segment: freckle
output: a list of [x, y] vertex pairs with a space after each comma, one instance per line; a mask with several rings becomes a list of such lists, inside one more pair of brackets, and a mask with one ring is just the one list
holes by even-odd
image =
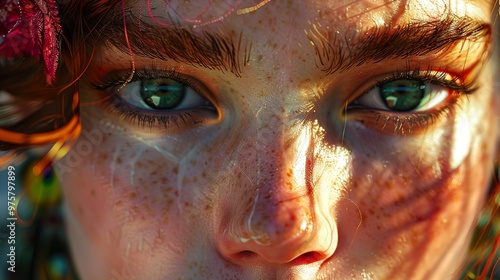
[[100, 154], [98, 158], [103, 161], [107, 161], [108, 157], [108, 155], [106, 154]]
[[164, 177], [160, 178], [161, 185], [162, 184], [166, 184], [168, 181], [168, 179]]
[[95, 195], [95, 191], [93, 188], [91, 191], [91, 196], [95, 197], [96, 193]]
[[192, 262], [189, 264], [189, 268], [191, 268], [191, 269], [199, 265], [198, 264], [197, 262]]
[[177, 198], [179, 195], [179, 194], [178, 190], [176, 190], [175, 189], [174, 194]]
[[122, 206], [123, 202], [122, 200], [119, 200], [115, 202], [115, 205], [118, 206]]
[[122, 160], [120, 156], [118, 156], [116, 160], [117, 163], [120, 164], [122, 163]]
[[83, 209], [80, 204], [78, 207], [78, 212], [82, 217], [84, 213], [83, 211]]
[[[154, 180], [149, 184], [152, 185], [157, 185], [158, 181], [159, 180]], [[142, 185], [146, 184], [143, 178], [140, 179], [140, 184], [144, 184]]]
[[207, 177], [207, 175], [205, 171], [202, 172], [202, 177], [205, 178]]
[[164, 210], [165, 212], [169, 210], [169, 205], [170, 207], [173, 203], [173, 200], [171, 199], [167, 199], [165, 202], [166, 206], [167, 206]]
[[172, 168], [173, 175], [174, 174], [178, 174], [179, 168], [178, 170], [178, 166], [176, 166]]
[[133, 199], [137, 197], [137, 193], [133, 192], [134, 193], [131, 193], [127, 196], [131, 199]]

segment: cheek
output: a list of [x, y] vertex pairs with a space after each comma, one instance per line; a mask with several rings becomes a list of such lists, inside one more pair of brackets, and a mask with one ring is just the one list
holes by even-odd
[[[187, 247], [196, 247], [196, 239], [205, 225], [206, 216], [210, 216], [212, 198], [204, 195], [202, 191], [211, 177], [207, 165], [218, 166], [217, 157], [208, 157], [209, 152], [199, 153], [198, 149], [206, 143], [198, 138], [186, 138], [194, 140], [164, 139], [148, 140], [140, 138], [112, 126], [104, 127], [95, 119], [84, 119], [82, 136], [67, 156], [57, 163], [56, 167], [62, 181], [66, 203], [89, 239], [106, 257], [112, 266], [119, 266], [125, 256], [127, 261], [154, 262], [171, 258], [166, 247], [170, 243], [188, 253]], [[83, 149], [77, 149], [87, 145], [90, 152], [82, 153]]]
[[[423, 267], [436, 263], [446, 263], [456, 265], [467, 244], [467, 235], [482, 203], [489, 180], [488, 170], [490, 170], [492, 143], [486, 132], [494, 130], [492, 117], [478, 113], [486, 110], [474, 110], [476, 115], [460, 110], [454, 113], [455, 117], [442, 126], [424, 135], [413, 137], [399, 137], [397, 141], [388, 137], [384, 140], [352, 131], [359, 143], [355, 150], [352, 168], [352, 190], [345, 195], [349, 203], [341, 203], [345, 208], [336, 208], [339, 225], [351, 223], [354, 216], [359, 223], [357, 227], [339, 228], [339, 240], [343, 238], [350, 241], [339, 245], [338, 253], [347, 252], [368, 266], [375, 264], [378, 258], [401, 273], [414, 270], [417, 265]], [[475, 105], [481, 104], [473, 100], [467, 109], [472, 111]], [[365, 252], [374, 252], [369, 257]]]

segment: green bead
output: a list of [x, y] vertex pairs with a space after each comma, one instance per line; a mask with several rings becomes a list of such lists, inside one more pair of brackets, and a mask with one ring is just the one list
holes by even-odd
[[63, 279], [63, 277], [69, 277], [70, 266], [68, 261], [66, 257], [60, 254], [55, 254], [51, 256], [49, 261], [47, 265], [49, 275], [51, 276], [51, 279]]
[[60, 183], [55, 173], [51, 167], [49, 167], [40, 174], [36, 176], [33, 172], [33, 168], [39, 162], [35, 160], [28, 164], [25, 170], [24, 179], [25, 188], [29, 199], [33, 204], [39, 204], [40, 206], [51, 205], [55, 203], [60, 199], [62, 194], [60, 187]]

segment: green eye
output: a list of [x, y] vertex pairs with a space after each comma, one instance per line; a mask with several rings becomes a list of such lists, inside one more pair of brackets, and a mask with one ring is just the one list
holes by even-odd
[[121, 100], [135, 110], [154, 111], [163, 114], [169, 114], [176, 111], [181, 111], [204, 108], [213, 108], [212, 104], [201, 95], [186, 82], [181, 81], [167, 77], [149, 78], [143, 78], [137, 77], [137, 80], [127, 84], [119, 89], [118, 94]]
[[417, 108], [422, 102], [426, 94], [427, 85], [424, 81], [418, 80], [397, 80], [395, 81], [389, 82], [379, 87], [379, 93], [381, 99], [388, 108], [394, 111], [404, 112], [413, 110]]
[[444, 86], [434, 83], [429, 82], [423, 79], [400, 79], [387, 82], [381, 83], [364, 94], [357, 99], [353, 101], [352, 105], [359, 108], [365, 108], [383, 111], [398, 113], [420, 112], [429, 110], [437, 107], [447, 99], [450, 94], [450, 89]]
[[140, 91], [143, 101], [149, 106], [154, 109], [163, 110], [168, 109], [172, 109], [178, 106], [184, 99], [188, 88], [185, 84], [172, 79], [166, 78], [158, 78], [154, 79], [146, 79], [141, 81]]

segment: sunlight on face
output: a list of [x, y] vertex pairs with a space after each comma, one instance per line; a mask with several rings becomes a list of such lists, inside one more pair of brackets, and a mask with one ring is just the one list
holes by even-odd
[[455, 1], [453, 5], [439, 1], [308, 1], [264, 1], [235, 6], [228, 2], [201, 4], [154, 1], [149, 8], [145, 0], [125, 6], [129, 46], [125, 40], [121, 16], [107, 27], [97, 43], [96, 52], [80, 87], [83, 134], [70, 153], [56, 165], [64, 187], [68, 231], [76, 264], [83, 279], [171, 279], [271, 279], [448, 279], [459, 270], [473, 222], [484, 200], [493, 156], [495, 107], [489, 51], [491, 6], [487, 2]]

